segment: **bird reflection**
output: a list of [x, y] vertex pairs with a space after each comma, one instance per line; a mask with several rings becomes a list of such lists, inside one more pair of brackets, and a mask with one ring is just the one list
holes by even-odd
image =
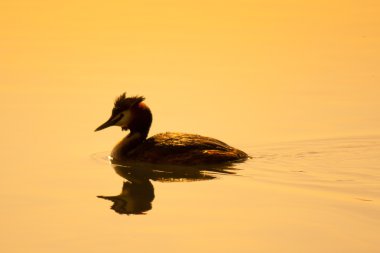
[[154, 191], [154, 187], [150, 180], [164, 182], [181, 182], [207, 180], [212, 180], [223, 174], [235, 174], [233, 164], [228, 164], [209, 166], [195, 166], [191, 167], [187, 166], [176, 166], [168, 165], [168, 166], [137, 163], [111, 163], [116, 173], [127, 180], [123, 184], [121, 193], [119, 195], [111, 196], [98, 196], [98, 198], [109, 200], [113, 202], [111, 209], [120, 214], [146, 214], [146, 212], [152, 209], [152, 202], [155, 196]]

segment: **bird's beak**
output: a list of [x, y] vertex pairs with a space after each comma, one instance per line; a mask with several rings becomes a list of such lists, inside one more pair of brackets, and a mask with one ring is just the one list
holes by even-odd
[[111, 118], [97, 128], [96, 127], [95, 131], [99, 131], [108, 127], [115, 125], [120, 119], [119, 117], [115, 117], [111, 116]]

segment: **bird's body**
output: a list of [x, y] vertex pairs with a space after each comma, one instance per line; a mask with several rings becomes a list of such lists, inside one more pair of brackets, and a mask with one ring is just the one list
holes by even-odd
[[124, 161], [139, 161], [151, 163], [187, 165], [208, 164], [237, 161], [247, 158], [247, 154], [228, 145], [216, 139], [194, 134], [178, 133], [168, 132], [155, 135], [143, 141], [135, 148], [126, 152], [123, 148], [123, 140], [115, 147], [111, 155], [114, 159]]
[[134, 161], [158, 164], [190, 165], [209, 164], [214, 164], [230, 162], [242, 161], [248, 158], [247, 154], [226, 144], [216, 139], [195, 134], [177, 133], [168, 132], [155, 135], [147, 139], [148, 134], [152, 120], [152, 115], [150, 109], [143, 103], [144, 97], [132, 97], [126, 98], [125, 93], [117, 99], [110, 119], [95, 130], [97, 131], [113, 125], [121, 126], [123, 130], [130, 130], [130, 133], [115, 146], [111, 154], [112, 158], [118, 161]]

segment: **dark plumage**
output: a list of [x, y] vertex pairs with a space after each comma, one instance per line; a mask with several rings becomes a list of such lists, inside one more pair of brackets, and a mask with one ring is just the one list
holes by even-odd
[[117, 97], [114, 103], [114, 107], [113, 112], [114, 110], [117, 114], [118, 113], [131, 108], [139, 103], [144, 101], [146, 97], [140, 96], [126, 97], [126, 93], [125, 92], [118, 97]]
[[195, 134], [177, 133], [168, 132], [166, 133], [161, 133], [153, 136], [144, 141], [137, 147], [126, 155], [125, 158], [132, 160], [149, 162], [150, 163], [163, 163], [187, 165], [204, 164], [209, 164], [225, 162], [238, 161], [247, 158], [247, 154], [224, 143], [216, 139]]
[[110, 119], [95, 130], [97, 131], [113, 125], [119, 126], [124, 130], [130, 130], [130, 133], [120, 142], [114, 148], [111, 155], [115, 160], [122, 161], [136, 161], [152, 163], [185, 165], [212, 164], [231, 162], [242, 161], [248, 158], [247, 154], [226, 144], [216, 139], [193, 134], [179, 133], [161, 133], [147, 139], [152, 120], [152, 115], [148, 106], [143, 102], [145, 98], [140, 96], [128, 97], [124, 93], [117, 98]]

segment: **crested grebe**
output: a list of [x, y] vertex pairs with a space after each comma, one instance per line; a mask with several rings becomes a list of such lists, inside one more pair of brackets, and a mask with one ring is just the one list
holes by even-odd
[[215, 139], [194, 134], [178, 133], [161, 133], [153, 136], [147, 139], [152, 120], [152, 114], [148, 106], [142, 102], [146, 99], [142, 96], [126, 97], [126, 93], [124, 93], [116, 99], [111, 117], [94, 131], [98, 131], [111, 126], [119, 126], [124, 130], [130, 130], [130, 133], [117, 144], [113, 149], [111, 153], [112, 159], [116, 161], [134, 161], [152, 163], [182, 165], [215, 164], [220, 163], [242, 161], [248, 158], [247, 154], [220, 141]]

